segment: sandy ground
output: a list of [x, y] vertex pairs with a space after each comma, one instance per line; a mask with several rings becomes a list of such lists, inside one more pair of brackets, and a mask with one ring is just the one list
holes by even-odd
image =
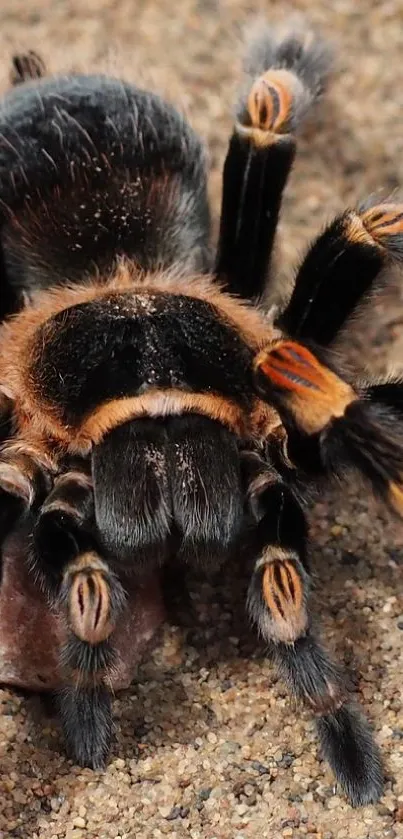
[[[382, 839], [403, 836], [403, 621], [402, 580], [403, 528], [386, 517], [361, 489], [351, 486], [338, 496], [329, 492], [312, 513], [312, 548], [317, 581], [317, 609], [328, 644], [356, 674], [359, 697], [372, 720], [384, 755], [387, 775], [385, 794], [380, 804], [355, 812], [332, 786], [331, 772], [320, 760], [310, 718], [294, 708], [246, 624], [243, 612], [244, 580], [234, 568], [213, 584], [192, 580], [193, 629], [167, 629], [165, 641], [141, 668], [135, 686], [116, 699], [117, 740], [110, 766], [104, 774], [75, 768], [65, 759], [58, 728], [35, 698], [0, 690], [0, 838], [95, 839], [170, 836], [177, 839], [232, 839], [288, 837]], [[7, 58], [15, 48], [31, 47], [40, 50], [54, 68], [124, 65], [127, 77], [145, 76], [189, 109], [194, 126], [204, 135], [211, 151], [211, 192], [216, 213], [218, 208], [221, 166], [231, 121], [231, 109], [238, 66], [237, 40], [240, 27], [256, 10], [256, 3], [242, 0], [96, 0], [0, 0], [0, 24], [3, 84], [7, 79]], [[303, 12], [335, 42], [339, 55], [334, 82], [321, 111], [305, 130], [298, 160], [285, 200], [283, 220], [284, 264], [288, 269], [325, 220], [343, 206], [380, 188], [393, 191], [403, 183], [403, 88], [400, 75], [403, 46], [403, 1], [391, 0], [300, 0], [290, 6], [280, 0], [261, 6], [271, 20], [285, 19], [291, 11]], [[352, 350], [378, 372], [403, 359], [403, 298], [399, 287], [390, 298], [377, 304], [376, 320], [355, 332]]]

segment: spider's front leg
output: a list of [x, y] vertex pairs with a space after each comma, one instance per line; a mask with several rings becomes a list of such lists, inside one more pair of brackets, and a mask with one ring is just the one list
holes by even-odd
[[300, 125], [311, 105], [322, 93], [330, 62], [330, 54], [325, 44], [308, 31], [290, 32], [284, 37], [266, 27], [250, 42], [245, 61], [246, 80], [237, 109], [236, 120], [224, 167], [220, 232], [215, 272], [228, 290], [246, 298], [258, 298], [262, 296], [268, 276], [283, 192], [294, 160], [296, 149], [296, 138]]
[[45, 446], [31, 444], [22, 439], [17, 438], [4, 443], [0, 449], [0, 542], [4, 540], [16, 524], [18, 520], [29, 512], [36, 511], [52, 487], [53, 478], [57, 470], [57, 463]]
[[292, 461], [308, 475], [333, 474], [343, 478], [348, 467], [356, 468], [370, 483], [375, 493], [398, 513], [403, 514], [403, 430], [402, 426], [403, 384], [399, 379], [373, 385], [353, 386], [337, 372], [329, 355], [322, 360], [323, 350], [313, 351], [305, 345], [291, 340], [279, 340], [272, 343], [259, 354], [255, 361], [255, 377], [257, 390], [263, 399], [277, 407], [288, 433], [288, 450]]
[[94, 503], [92, 482], [84, 464], [74, 466], [56, 479], [53, 488], [40, 510], [34, 529], [32, 565], [51, 601], [65, 619], [67, 640], [60, 652], [60, 665], [66, 684], [57, 696], [58, 706], [68, 750], [75, 761], [81, 765], [102, 769], [109, 753], [112, 734], [112, 718], [111, 695], [107, 682], [116, 659], [111, 637], [125, 602], [124, 592], [120, 582], [106, 561], [98, 551], [94, 534]]
[[340, 669], [333, 662], [318, 640], [312, 626], [309, 610], [309, 571], [307, 563], [307, 528], [304, 514], [292, 492], [272, 471], [263, 471], [250, 482], [250, 498], [257, 522], [253, 540], [253, 551], [257, 556], [248, 594], [248, 611], [261, 636], [265, 639], [282, 676], [293, 695], [300, 700], [314, 713], [322, 750], [336, 777], [353, 805], [357, 806], [377, 801], [382, 793], [383, 775], [379, 753], [367, 722], [350, 697]]

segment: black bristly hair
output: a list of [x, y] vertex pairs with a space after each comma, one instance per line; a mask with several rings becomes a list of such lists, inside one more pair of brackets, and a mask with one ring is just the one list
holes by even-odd
[[[94, 449], [92, 469], [95, 489], [95, 516], [98, 529], [102, 536], [102, 547], [108, 556], [119, 557], [113, 561], [122, 573], [138, 573], [153, 564], [161, 566], [173, 550], [183, 562], [205, 566], [219, 564], [235, 545], [242, 517], [242, 503], [238, 449], [236, 437], [218, 423], [208, 418], [195, 415], [184, 415], [163, 420], [142, 419], [122, 425], [107, 435], [102, 443]], [[116, 458], [121, 459], [121, 468], [116, 472]], [[133, 487], [132, 493], [127, 494], [126, 486]]]
[[[206, 187], [206, 159], [202, 144], [185, 119], [171, 106], [155, 95], [120, 80], [99, 74], [37, 78], [36, 83], [19, 84], [4, 97], [0, 116], [0, 129], [3, 139], [0, 151], [0, 168], [5, 174], [0, 185], [0, 224], [5, 274], [2, 287], [12, 301], [3, 315], [15, 310], [15, 297], [21, 299], [21, 292], [82, 279], [97, 271], [106, 275], [113, 269], [120, 254], [132, 258], [145, 269], [164, 268], [178, 262], [189, 271], [206, 271], [210, 264], [209, 228], [210, 218]], [[22, 74], [31, 61], [20, 56], [16, 60]], [[105, 181], [109, 184], [106, 200]]]

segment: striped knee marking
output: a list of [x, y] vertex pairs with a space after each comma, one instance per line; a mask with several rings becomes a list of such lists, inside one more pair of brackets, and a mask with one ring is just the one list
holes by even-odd
[[70, 564], [65, 574], [65, 584], [69, 589], [67, 605], [69, 622], [72, 632], [82, 641], [94, 645], [106, 640], [112, 633], [115, 625], [112, 613], [110, 586], [107, 577], [107, 567], [95, 553], [86, 553], [77, 560]]
[[388, 248], [394, 238], [403, 236], [403, 204], [386, 203], [346, 213], [345, 230], [347, 240], [353, 244], [364, 244], [379, 248]]
[[308, 625], [308, 616], [306, 606], [307, 587], [303, 577], [303, 570], [297, 557], [285, 551], [269, 549], [257, 563], [256, 570], [261, 572], [261, 583], [263, 599], [265, 605], [269, 611], [272, 621], [272, 633], [275, 640], [291, 643], [306, 632]]
[[333, 418], [343, 416], [348, 405], [358, 397], [353, 389], [328, 368], [319, 362], [317, 358], [303, 345], [290, 341], [282, 341], [274, 344], [260, 352], [255, 361], [255, 370], [280, 394], [284, 397], [284, 405], [290, 409], [301, 426], [309, 433], [319, 432]]
[[303, 85], [294, 74], [284, 69], [272, 69], [260, 76], [253, 84], [248, 96], [244, 121], [236, 123], [237, 132], [249, 138], [254, 146], [268, 146], [290, 132], [291, 126], [293, 100], [299, 95]]

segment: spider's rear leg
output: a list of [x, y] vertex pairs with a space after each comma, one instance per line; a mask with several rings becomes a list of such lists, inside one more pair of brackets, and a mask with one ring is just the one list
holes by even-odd
[[124, 606], [125, 598], [121, 583], [106, 561], [99, 555], [94, 538], [94, 511], [92, 481], [84, 469], [75, 468], [57, 478], [53, 489], [42, 506], [34, 530], [33, 566], [50, 598], [65, 618], [67, 640], [60, 652], [60, 665], [66, 683], [57, 696], [58, 706], [68, 750], [74, 760], [81, 765], [100, 768], [105, 764], [110, 748], [112, 733], [112, 709], [108, 679], [114, 664], [113, 631]]
[[268, 471], [265, 485], [264, 472], [259, 476], [257, 498], [252, 481], [250, 490], [253, 503], [258, 519], [253, 544], [258, 556], [250, 584], [247, 604], [251, 619], [265, 640], [283, 678], [293, 695], [304, 703], [315, 715], [322, 750], [334, 773], [353, 805], [361, 805], [377, 801], [382, 792], [383, 779], [379, 753], [366, 720], [351, 700], [339, 667], [335, 665], [318, 640], [312, 628], [309, 612], [309, 576], [306, 558], [307, 529], [304, 514], [289, 488], [278, 480]]
[[288, 449], [291, 459], [309, 475], [334, 474], [342, 478], [349, 467], [357, 469], [370, 483], [375, 493], [394, 509], [403, 515], [403, 431], [399, 407], [403, 404], [401, 383], [397, 382], [370, 387], [353, 387], [329, 366], [330, 361], [324, 362], [307, 347], [294, 341], [285, 340], [274, 342], [261, 352], [255, 360], [256, 385], [260, 395], [277, 407], [288, 433]]
[[387, 269], [394, 262], [403, 261], [403, 203], [380, 203], [368, 202], [354, 210], [349, 210], [336, 218], [312, 244], [298, 272], [290, 301], [279, 319], [279, 326], [289, 335], [301, 341], [312, 341], [322, 346], [331, 344], [357, 309], [369, 301], [374, 292], [387, 285], [391, 276]]
[[246, 79], [242, 96], [238, 105], [235, 127], [230, 142], [224, 168], [220, 233], [215, 270], [219, 278], [231, 292], [247, 298], [258, 298], [263, 294], [268, 275], [283, 191], [295, 156], [297, 131], [310, 105], [322, 92], [329, 65], [329, 53], [325, 45], [309, 32], [292, 32], [283, 37], [265, 28], [249, 45], [245, 63]]
[[10, 74], [10, 82], [13, 87], [35, 79], [41, 78], [47, 75], [47, 71], [46, 66], [43, 60], [36, 52], [29, 50], [28, 52], [15, 54], [12, 58], [12, 68]]

